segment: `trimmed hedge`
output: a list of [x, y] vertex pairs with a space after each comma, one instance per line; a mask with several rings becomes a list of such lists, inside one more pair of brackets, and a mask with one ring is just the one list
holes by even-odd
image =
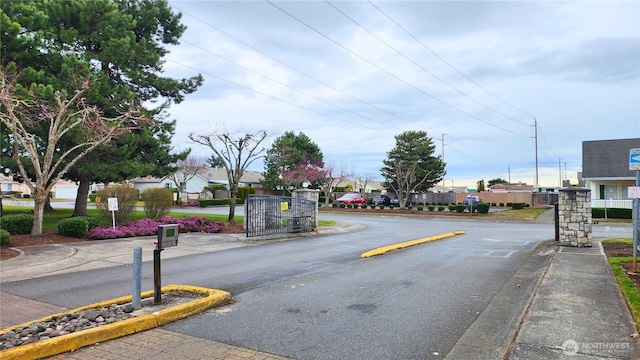
[[[199, 206], [202, 207], [221, 205], [229, 205], [230, 203], [230, 199], [228, 198], [224, 198], [220, 199], [203, 199], [199, 200]], [[236, 199], [236, 205], [241, 205], [244, 203], [242, 199], [238, 197]]]
[[79, 238], [83, 238], [87, 235], [89, 228], [89, 222], [83, 217], [74, 217], [61, 220], [58, 222], [57, 227], [58, 234], [65, 236], [69, 236]]
[[[607, 218], [626, 219], [632, 219], [632, 209], [607, 208], [606, 210]], [[605, 218], [605, 208], [592, 208], [592, 218]]]
[[490, 204], [488, 203], [481, 203], [477, 204], [477, 209], [479, 213], [488, 213], [490, 208]]
[[0, 229], [0, 245], [5, 245], [10, 243], [10, 236], [9, 232], [4, 229]]
[[2, 216], [0, 219], [0, 228], [5, 229], [8, 233], [12, 235], [23, 234], [27, 234], [31, 233], [33, 225], [34, 217], [32, 214], [21, 213], [23, 214], [14, 214]]

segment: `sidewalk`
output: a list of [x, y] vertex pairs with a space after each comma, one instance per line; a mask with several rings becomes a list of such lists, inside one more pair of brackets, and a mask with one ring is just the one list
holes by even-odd
[[[518, 328], [504, 330], [505, 322], [481, 321], [482, 315], [474, 325], [486, 334], [502, 332], [510, 334], [499, 348], [510, 351], [509, 359], [640, 359], [640, 339], [632, 339], [630, 335], [637, 332], [630, 313], [605, 258], [599, 240], [595, 240], [592, 248], [561, 247], [551, 241], [543, 250], [547, 265], [538, 268], [538, 286], [532, 288], [530, 306]], [[262, 359], [269, 360], [286, 358], [207, 340], [157, 328], [52, 357], [56, 359], [82, 360], [97, 359]], [[2, 282], [14, 281], [48, 275], [127, 264], [131, 263], [133, 248], [140, 246], [143, 250], [143, 260], [152, 257], [154, 236], [134, 239], [93, 242], [66, 246], [41, 246], [26, 248], [23, 256], [2, 262], [0, 277]], [[292, 235], [281, 235], [270, 240], [252, 240], [240, 235], [185, 234], [180, 236], [179, 246], [163, 253], [163, 257], [173, 257], [228, 249], [290, 239]], [[1, 315], [0, 329], [65, 310], [56, 306], [0, 292]], [[475, 354], [474, 358], [479, 359], [495, 344], [477, 344], [470, 340], [467, 344], [462, 337], [460, 346]], [[322, 228], [321, 234], [345, 232], [360, 229], [359, 225], [340, 223], [334, 227]], [[503, 358], [488, 355], [487, 359]], [[497, 309], [503, 312], [509, 308]]]
[[632, 339], [630, 335], [638, 332], [624, 298], [609, 266], [599, 239], [594, 241], [594, 247], [559, 247], [536, 293], [531, 307], [520, 329], [510, 355], [510, 360], [525, 359], [640, 359], [640, 339]]

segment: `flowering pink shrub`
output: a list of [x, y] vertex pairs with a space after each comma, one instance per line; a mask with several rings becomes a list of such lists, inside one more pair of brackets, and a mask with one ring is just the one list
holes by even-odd
[[168, 224], [178, 224], [180, 234], [181, 233], [195, 232], [216, 233], [221, 231], [223, 227], [216, 223], [203, 217], [191, 217], [178, 219], [170, 216], [166, 216], [160, 219], [156, 220], [148, 218], [132, 222], [122, 224], [114, 229], [112, 227], [104, 228], [95, 228], [89, 231], [88, 237], [95, 240], [156, 235], [158, 226]]

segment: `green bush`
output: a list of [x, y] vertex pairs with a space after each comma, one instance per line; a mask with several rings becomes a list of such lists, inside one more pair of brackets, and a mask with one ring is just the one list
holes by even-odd
[[513, 203], [511, 202], [507, 202], [506, 205], [507, 207], [511, 207]]
[[341, 208], [345, 208], [346, 205], [344, 203], [340, 203], [339, 206]]
[[89, 201], [91, 202], [95, 202], [96, 197], [98, 192], [94, 191], [93, 192], [89, 194]]
[[444, 212], [445, 207], [443, 206], [438, 206], [438, 211], [442, 212], [443, 210]]
[[10, 243], [10, 236], [9, 232], [4, 229], [0, 229], [0, 245], [5, 245]]
[[449, 204], [448, 209], [450, 212], [456, 211], [457, 207], [457, 205], [450, 205]]
[[488, 203], [481, 203], [477, 204], [477, 209], [479, 213], [488, 213], [490, 208], [490, 204]]
[[367, 203], [363, 203], [361, 206], [362, 209], [367, 209], [368, 206]]
[[492, 205], [491, 206], [495, 207], [496, 205], [496, 203], [494, 202], [490, 204]]
[[101, 198], [100, 205], [96, 204], [100, 212], [100, 217], [103, 219], [112, 219], [112, 212], [108, 210], [108, 198], [117, 198], [118, 204], [118, 210], [114, 212], [115, 221], [118, 223], [126, 222], [130, 217], [135, 209], [135, 205], [139, 198], [139, 191], [128, 184], [117, 184], [108, 186], [97, 192], [97, 196]]
[[[606, 208], [606, 218], [625, 219], [632, 219], [632, 209]], [[605, 208], [592, 208], [592, 218], [605, 218]]]
[[424, 206], [422, 205], [418, 205], [417, 208], [418, 211], [422, 211], [424, 210]]
[[199, 206], [202, 207], [212, 206], [219, 205], [229, 205], [230, 203], [230, 199], [228, 198], [224, 198], [222, 199], [201, 199], [199, 202]]
[[455, 206], [455, 208], [456, 212], [460, 213], [464, 212], [465, 208], [467, 207], [461, 204], [459, 204]]
[[65, 236], [69, 236], [79, 238], [84, 238], [89, 230], [89, 223], [86, 218], [82, 217], [73, 217], [58, 221], [57, 228], [58, 234]]
[[0, 219], [0, 228], [6, 230], [9, 234], [13, 235], [22, 234], [27, 234], [31, 233], [33, 225], [34, 217], [32, 214], [21, 213], [23, 214], [14, 214], [2, 216]]
[[385, 205], [384, 204], [380, 204], [378, 205], [379, 209], [384, 209], [385, 207]]
[[499, 204], [500, 207], [504, 207], [505, 204], [501, 202]]
[[147, 217], [153, 219], [159, 219], [169, 214], [173, 201], [173, 193], [169, 189], [163, 188], [146, 188], [142, 194], [142, 199], [144, 203], [144, 210]]
[[525, 203], [512, 203], [511, 206], [513, 210], [524, 209], [525, 207]]
[[435, 210], [435, 206], [433, 205], [428, 205], [427, 207], [429, 211], [433, 211]]
[[246, 186], [244, 187], [239, 187], [238, 190], [237, 198], [241, 199], [240, 200], [240, 203], [243, 204], [246, 198], [251, 194], [255, 194], [256, 192], [255, 188], [254, 188]]

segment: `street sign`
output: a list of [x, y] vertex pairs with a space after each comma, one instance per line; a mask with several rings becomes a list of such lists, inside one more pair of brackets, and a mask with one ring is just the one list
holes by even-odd
[[633, 199], [640, 199], [640, 186], [632, 186], [628, 187], [628, 198]]
[[640, 171], [640, 148], [636, 148], [634, 149], [630, 149], [629, 164], [629, 170], [633, 170]]

